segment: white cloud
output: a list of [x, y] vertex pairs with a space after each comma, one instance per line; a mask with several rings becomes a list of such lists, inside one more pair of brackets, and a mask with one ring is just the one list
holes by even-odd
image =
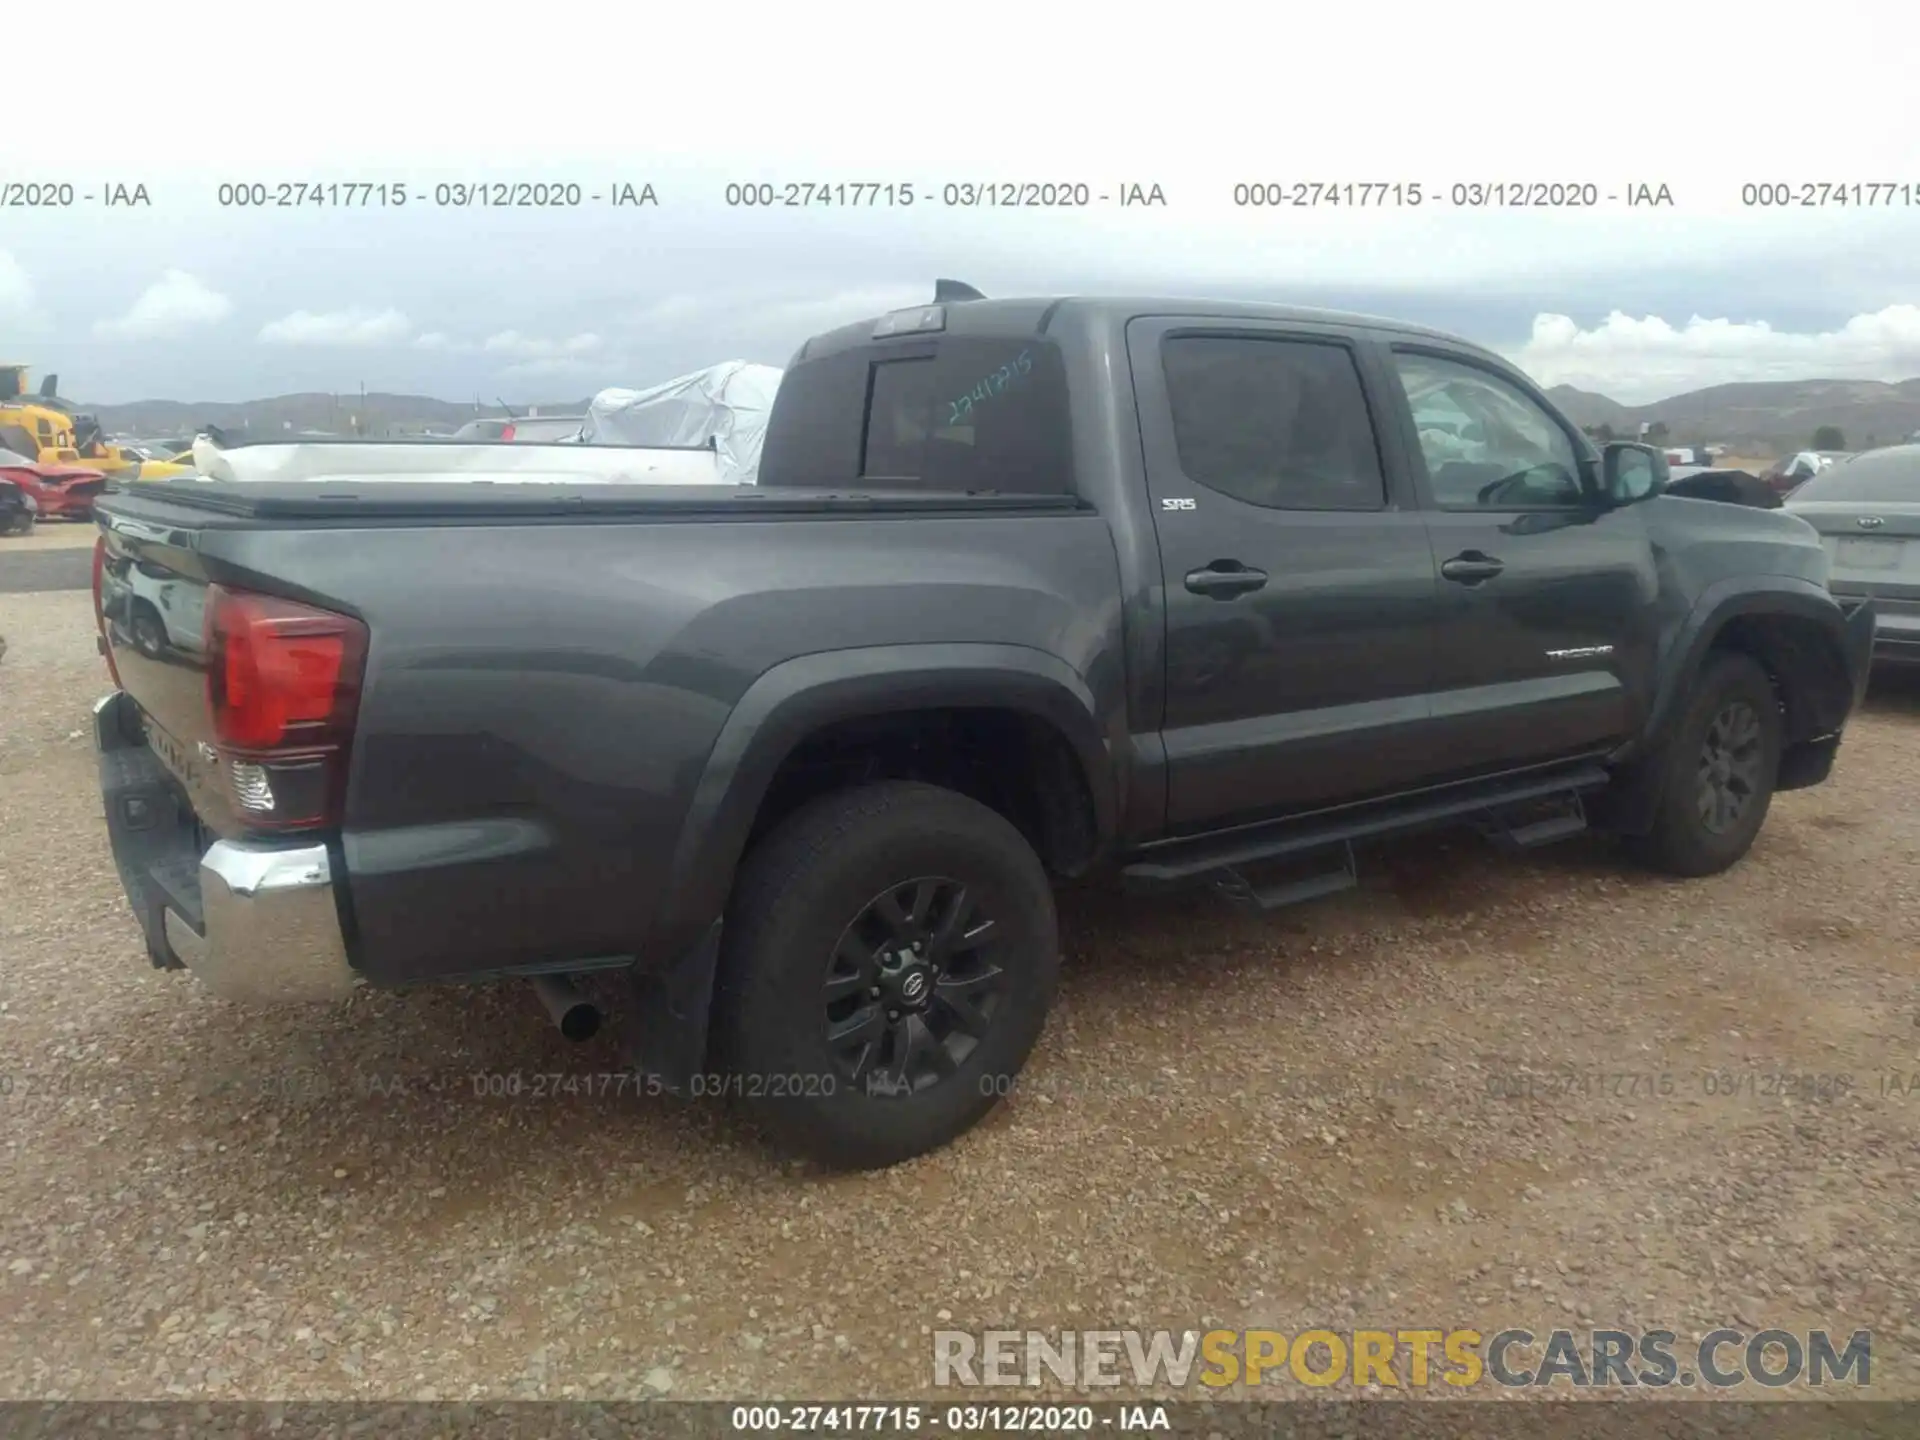
[[792, 334], [794, 346], [816, 333], [892, 311], [926, 304], [931, 300], [932, 286], [924, 283], [843, 290], [823, 297], [777, 303], [760, 308], [755, 316], [756, 328], [775, 335]]
[[1835, 330], [1814, 333], [1777, 330], [1765, 322], [1693, 317], [1680, 327], [1655, 316], [1636, 318], [1617, 311], [1589, 330], [1564, 315], [1538, 314], [1529, 340], [1512, 355], [1517, 362], [1542, 384], [1567, 383], [1629, 403], [1641, 403], [1709, 385], [1746, 381], [1819, 379], [1900, 380], [1920, 375], [1920, 305], [1898, 303], [1872, 314], [1857, 315]]
[[558, 339], [530, 336], [512, 330], [495, 333], [483, 342], [481, 350], [510, 360], [501, 371], [503, 375], [520, 379], [569, 376], [594, 371], [619, 370], [621, 362], [607, 352], [602, 336], [589, 332]]
[[0, 249], [0, 317], [11, 319], [23, 319], [32, 308], [34, 296], [33, 286], [27, 273], [10, 252]]
[[513, 363], [500, 371], [503, 376], [519, 379], [539, 379], [545, 377], [561, 377], [620, 369], [617, 364], [575, 356], [548, 356]]
[[677, 294], [667, 296], [644, 307], [629, 318], [629, 326], [643, 334], [649, 330], [674, 328], [706, 313], [711, 306], [694, 295]]
[[441, 352], [463, 351], [469, 348], [464, 342], [457, 341], [443, 331], [424, 332], [412, 340], [413, 349]]
[[528, 362], [537, 361], [582, 360], [599, 352], [604, 344], [598, 334], [582, 333], [558, 340], [525, 335], [509, 329], [489, 336], [482, 347], [485, 351]]
[[127, 312], [118, 318], [96, 322], [92, 333], [103, 339], [134, 341], [174, 338], [186, 332], [225, 319], [232, 311], [231, 301], [185, 271], [169, 270], [135, 300]]
[[261, 343], [294, 346], [375, 347], [403, 342], [412, 333], [412, 324], [404, 314], [392, 308], [380, 311], [355, 307], [340, 311], [319, 313], [302, 310], [291, 313], [262, 327], [257, 338]]

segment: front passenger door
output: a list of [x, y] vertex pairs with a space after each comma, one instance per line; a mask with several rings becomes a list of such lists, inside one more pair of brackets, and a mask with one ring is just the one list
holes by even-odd
[[1406, 404], [1402, 414], [1416, 458], [1441, 578], [1434, 705], [1437, 736], [1458, 774], [1515, 767], [1602, 752], [1637, 732], [1651, 693], [1658, 580], [1641, 507], [1605, 504], [1590, 454], [1568, 425], [1517, 378], [1478, 355], [1431, 346], [1395, 345], [1391, 359]]

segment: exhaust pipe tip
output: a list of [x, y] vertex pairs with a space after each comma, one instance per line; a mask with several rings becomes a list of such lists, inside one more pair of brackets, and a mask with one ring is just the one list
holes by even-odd
[[536, 994], [563, 1037], [572, 1042], [584, 1042], [597, 1034], [602, 1024], [600, 1009], [564, 976], [543, 975], [533, 977], [531, 982]]
[[557, 1022], [563, 1037], [577, 1043], [591, 1039], [598, 1032], [601, 1022], [599, 1009], [590, 1003], [583, 1002], [567, 1009]]

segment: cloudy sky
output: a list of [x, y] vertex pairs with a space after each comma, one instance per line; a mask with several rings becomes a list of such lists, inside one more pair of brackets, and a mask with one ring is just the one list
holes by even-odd
[[[957, 276], [991, 294], [1123, 291], [1237, 296], [1359, 309], [1445, 326], [1511, 354], [1538, 376], [1637, 402], [1728, 379], [1920, 377], [1920, 154], [1912, 140], [1909, 66], [1920, 28], [1905, 7], [1829, 0], [1804, 39], [1843, 59], [1833, 73], [1791, 63], [1772, 24], [1727, 20], [1725, 8], [1622, 0], [1604, 16], [1493, 2], [1350, 8], [1256, 24], [1253, 6], [1194, 3], [1083, 22], [1033, 4], [732, 6], [666, 20], [638, 8], [472, 4], [451, 12], [348, 0], [311, 12], [186, 1], [120, 13], [97, 45], [175, 88], [171, 104], [96, 105], [61, 121], [59, 141], [0, 164], [0, 345], [80, 401], [233, 400], [303, 390], [379, 389], [524, 402], [650, 382], [727, 358], [782, 362], [812, 330], [926, 298], [935, 276]], [[729, 205], [729, 184], [891, 184], [896, 204], [795, 209]], [[1234, 187], [1249, 182], [1397, 185], [1401, 203], [1314, 208], [1237, 206]], [[948, 185], [1025, 180], [1087, 185], [1089, 206], [1062, 212], [946, 205]], [[405, 186], [405, 205], [222, 205], [235, 187], [313, 184]], [[1455, 203], [1455, 188], [1516, 181], [1592, 187], [1592, 208], [1526, 211]], [[458, 186], [509, 178], [579, 189], [579, 203], [532, 210], [456, 203]], [[14, 74], [15, 114], [67, 113], [57, 73]], [[1878, 204], [1750, 205], [1757, 184], [1796, 192], [1809, 183]], [[22, 205], [23, 186], [64, 186], [72, 204]], [[145, 187], [147, 206], [104, 205], [114, 187]], [[1100, 201], [1158, 185], [1164, 207]], [[657, 205], [611, 204], [649, 184]], [[1673, 204], [1628, 205], [1639, 186]]]

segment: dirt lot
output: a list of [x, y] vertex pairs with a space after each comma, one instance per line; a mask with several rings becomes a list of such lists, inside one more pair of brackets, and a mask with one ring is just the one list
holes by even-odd
[[[1887, 687], [1854, 727], [1834, 784], [1781, 799], [1753, 857], [1726, 877], [1681, 887], [1633, 872], [1595, 843], [1510, 862], [1465, 839], [1371, 854], [1362, 892], [1258, 921], [1194, 899], [1153, 903], [1067, 897], [1065, 992], [1020, 1094], [985, 1127], [943, 1153], [881, 1175], [836, 1178], [773, 1163], [748, 1130], [713, 1106], [608, 1096], [482, 1097], [475, 1074], [610, 1071], [610, 1046], [566, 1047], [522, 990], [370, 996], [322, 1013], [250, 1015], [147, 965], [108, 860], [86, 729], [88, 703], [106, 687], [83, 594], [0, 595], [0, 870], [0, 1120], [0, 1394], [10, 1397], [908, 1396], [930, 1392], [931, 1328], [1164, 1326], [1666, 1326], [1690, 1337], [1717, 1326], [1874, 1329], [1874, 1392], [1920, 1396], [1919, 1212], [1920, 1077], [1920, 686]], [[1782, 1073], [1828, 1081], [1779, 1094]]]

